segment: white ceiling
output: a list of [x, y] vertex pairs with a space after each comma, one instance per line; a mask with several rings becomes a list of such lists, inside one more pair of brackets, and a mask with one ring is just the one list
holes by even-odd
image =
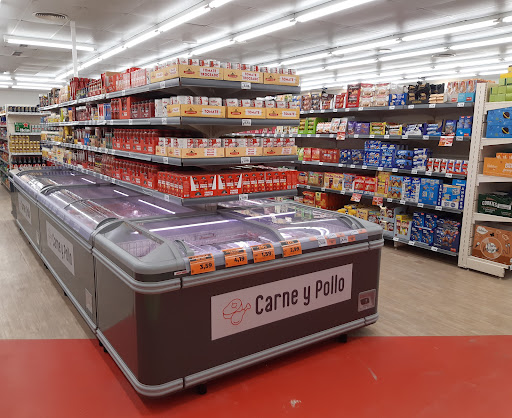
[[[398, 36], [408, 32], [447, 25], [481, 17], [512, 14], [512, 0], [380, 0], [306, 22], [260, 37], [206, 54], [210, 58], [248, 63], [269, 63], [281, 59], [388, 36]], [[79, 61], [84, 62], [174, 15], [199, 4], [207, 4], [203, 1], [151, 0], [4, 0], [0, 3], [0, 34], [70, 41], [70, 26], [54, 24], [35, 18], [33, 12], [63, 12], [76, 22], [77, 42], [95, 44], [97, 52], [78, 52]], [[323, 0], [235, 0], [227, 4], [176, 28], [83, 70], [79, 76], [96, 76], [105, 71], [118, 70], [162, 58], [190, 48], [205, 41], [218, 39], [258, 25], [265, 24], [327, 1]], [[36, 47], [21, 47], [0, 42], [0, 72], [9, 72], [15, 75], [27, 74], [53, 77], [71, 67], [71, 51]], [[512, 24], [484, 30], [487, 35], [512, 33]], [[482, 35], [481, 30], [472, 33], [452, 36], [450, 40], [465, 40]], [[444, 39], [427, 39], [415, 44], [419, 47], [438, 45]], [[414, 44], [410, 42], [396, 45], [392, 50], [411, 49]], [[498, 52], [506, 53], [506, 47], [493, 47]], [[11, 55], [16, 51], [22, 51], [20, 58]], [[349, 55], [335, 60], [349, 59]], [[301, 67], [317, 65], [305, 63]]]

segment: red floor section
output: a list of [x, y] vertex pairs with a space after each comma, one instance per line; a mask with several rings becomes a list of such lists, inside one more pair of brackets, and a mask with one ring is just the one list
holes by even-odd
[[512, 336], [480, 336], [476, 337], [373, 337], [350, 340], [348, 344], [329, 342], [213, 382], [209, 386], [208, 395], [200, 396], [191, 391], [179, 393], [162, 400], [145, 400], [138, 397], [110, 357], [92, 340], [0, 340], [0, 417], [60, 418], [93, 417], [235, 417], [394, 417], [512, 417], [512, 404], [510, 400], [510, 377], [512, 373]]

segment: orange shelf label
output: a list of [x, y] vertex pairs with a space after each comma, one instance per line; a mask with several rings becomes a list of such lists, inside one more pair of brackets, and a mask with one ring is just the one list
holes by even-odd
[[246, 250], [242, 248], [234, 248], [236, 249], [223, 250], [225, 258], [225, 266], [226, 268], [249, 264], [248, 261]]
[[282, 247], [283, 251], [283, 257], [287, 257], [294, 256], [302, 254], [302, 248], [301, 243], [297, 240], [292, 240], [288, 241], [281, 241], [280, 243]]
[[254, 263], [256, 263], [273, 260], [275, 259], [275, 251], [273, 245], [269, 243], [270, 244], [264, 244], [252, 246], [251, 247], [253, 254]]
[[214, 258], [212, 254], [205, 254], [203, 255], [193, 256], [189, 257], [191, 272], [192, 275], [215, 271], [216, 268]]

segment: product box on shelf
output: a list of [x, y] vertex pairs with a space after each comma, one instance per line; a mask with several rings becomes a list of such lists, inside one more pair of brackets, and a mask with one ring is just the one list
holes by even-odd
[[222, 118], [226, 117], [226, 106], [214, 106], [183, 104], [177, 104], [175, 105], [167, 105], [167, 117], [199, 117]]
[[264, 73], [255, 71], [250, 71], [234, 69], [223, 69], [223, 76], [224, 80], [233, 81], [239, 81], [255, 83], [263, 83], [263, 77]]
[[493, 261], [499, 263], [508, 265], [512, 264], [511, 242], [512, 236], [512, 231], [504, 229], [500, 229], [492, 227], [476, 224], [474, 231], [472, 253], [473, 256]]
[[178, 158], [213, 158], [224, 157], [224, 148], [168, 148], [168, 156]]
[[298, 109], [290, 109], [284, 108], [286, 109], [274, 108], [266, 108], [265, 110], [266, 118], [269, 119], [299, 119], [300, 115], [300, 110]]
[[296, 75], [289, 74], [269, 73], [263, 73], [264, 84], [281, 85], [298, 86], [300, 83], [300, 76]]
[[210, 67], [177, 64], [173, 65], [170, 65], [154, 71], [150, 72], [150, 82], [153, 83], [167, 80], [179, 77], [188, 78], [223, 80], [224, 78], [224, 69], [219, 67]]
[[285, 155], [296, 155], [297, 153], [297, 149], [296, 145], [291, 147], [263, 147], [263, 154], [264, 156]]
[[500, 158], [495, 158], [485, 157], [484, 160], [483, 173], [484, 175], [495, 176], [512, 177], [512, 160], [508, 160]]
[[512, 197], [509, 193], [503, 192], [492, 192], [494, 193], [479, 194], [478, 201], [478, 212], [491, 215], [507, 217], [512, 217]]
[[261, 147], [227, 147], [229, 148], [224, 148], [225, 153], [224, 157], [233, 157], [254, 156], [262, 156], [263, 154], [263, 148]]
[[[231, 107], [227, 106], [226, 109], [226, 118], [251, 119], [263, 119], [266, 117], [266, 113], [267, 109], [263, 108], [249, 107]], [[279, 110], [277, 109], [271, 109], [274, 110]]]

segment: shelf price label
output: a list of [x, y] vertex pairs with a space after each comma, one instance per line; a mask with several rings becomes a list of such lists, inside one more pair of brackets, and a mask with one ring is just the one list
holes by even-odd
[[360, 202], [362, 197], [362, 194], [358, 193], [354, 193], [351, 198], [351, 201], [358, 202]]
[[465, 103], [463, 102], [458, 102], [457, 105], [457, 107], [465, 107]]
[[189, 258], [191, 273], [193, 275], [209, 272], [215, 271], [215, 263], [214, 258], [212, 254], [202, 254], [204, 255], [191, 256]]
[[290, 240], [288, 241], [282, 241], [280, 242], [283, 252], [283, 257], [287, 257], [294, 256], [302, 254], [302, 248], [301, 243], [297, 240]]
[[250, 90], [252, 88], [252, 84], [249, 82], [241, 82], [241, 89], [244, 90]]
[[236, 248], [232, 249], [224, 250], [223, 251], [225, 258], [225, 267], [228, 268], [248, 264], [248, 259], [247, 254], [245, 249], [241, 248]]
[[163, 117], [162, 119], [161, 117], [161, 123], [162, 125], [166, 125], [167, 123], [167, 118]]
[[387, 108], [390, 110], [395, 110], [395, 107], [396, 106], [392, 105]]
[[160, 83], [160, 87], [161, 89], [165, 88], [165, 83], [166, 85], [165, 81], [161, 81]]
[[250, 119], [242, 119], [241, 126], [251, 126], [252, 124], [252, 120]]
[[429, 108], [435, 108], [436, 106], [436, 104], [434, 103], [430, 104], [429, 103]]
[[273, 260], [275, 259], [275, 250], [272, 244], [268, 243], [267, 244], [263, 244], [252, 246], [251, 247], [253, 253], [253, 257], [254, 263], [256, 263]]
[[411, 239], [408, 243], [408, 245], [413, 246], [415, 245], [415, 241], [411, 241]]
[[250, 199], [249, 198], [248, 194], [240, 194], [239, 196], [239, 200], [241, 201], [245, 201]]
[[249, 164], [251, 161], [251, 157], [247, 156], [245, 157], [241, 157], [241, 164]]
[[169, 158], [167, 157], [163, 157], [163, 162], [164, 164], [168, 164], [169, 162]]
[[408, 105], [408, 109], [414, 109], [415, 105], [411, 104], [413, 105]]
[[383, 197], [380, 197], [374, 196], [372, 200], [372, 205], [381, 206], [383, 205]]
[[431, 249], [431, 251], [436, 252], [438, 251], [438, 247], [432, 246]]

